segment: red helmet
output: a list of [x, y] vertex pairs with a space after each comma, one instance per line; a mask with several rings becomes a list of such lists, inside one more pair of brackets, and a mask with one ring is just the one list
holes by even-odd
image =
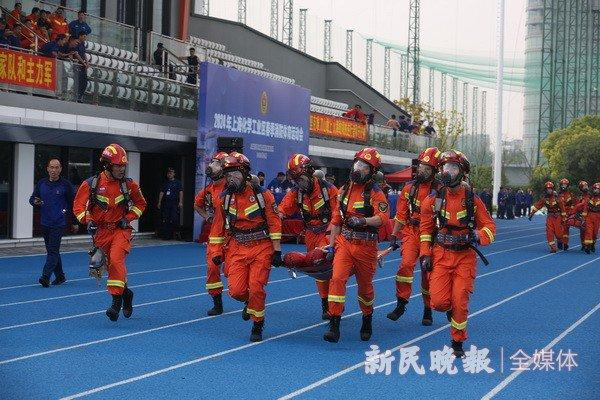
[[546, 189], [550, 189], [554, 190], [555, 186], [553, 182], [549, 181], [545, 183], [544, 188]]
[[595, 190], [600, 190], [600, 182], [597, 182], [593, 184], [592, 189]]
[[568, 179], [564, 178], [560, 180], [559, 183], [561, 186], [564, 185], [568, 186], [570, 183], [570, 181]]
[[367, 147], [359, 151], [355, 155], [354, 160], [361, 160], [365, 162], [375, 169], [379, 169], [381, 165], [381, 156], [379, 152], [374, 148]]
[[428, 165], [434, 168], [437, 168], [439, 164], [441, 152], [439, 151], [437, 147], [430, 147], [421, 152], [418, 157], [418, 161], [422, 164]]
[[287, 169], [291, 176], [298, 176], [302, 174], [308, 174], [312, 175], [313, 170], [314, 170], [311, 163], [311, 159], [307, 156], [303, 154], [293, 154], [289, 160], [287, 164]]
[[470, 173], [470, 162], [463, 153], [457, 150], [450, 150], [443, 153], [439, 156], [439, 167], [447, 163], [455, 163], [459, 165], [463, 173], [467, 174]]
[[111, 144], [104, 148], [101, 154], [100, 161], [103, 164], [123, 165], [127, 165], [128, 161], [126, 152], [120, 145], [116, 144]]
[[212, 156], [211, 160], [222, 161], [229, 155], [228, 153], [221, 151], [216, 153]]
[[234, 151], [224, 158], [223, 164], [223, 168], [224, 172], [235, 170], [240, 170], [246, 173], [250, 171], [250, 162], [248, 158], [244, 155], [240, 153]]
[[582, 192], [590, 190], [589, 189], [589, 185], [586, 181], [582, 180], [578, 183], [579, 190], [580, 189]]

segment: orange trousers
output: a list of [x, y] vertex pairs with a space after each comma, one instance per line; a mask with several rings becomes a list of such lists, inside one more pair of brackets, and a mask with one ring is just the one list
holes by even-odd
[[[325, 233], [314, 233], [307, 230], [305, 234], [305, 241], [307, 253], [311, 251], [318, 247], [328, 246], [329, 242], [328, 235]], [[328, 296], [329, 288], [329, 280], [322, 280], [316, 279], [316, 283], [317, 289], [321, 298], [325, 300]]]
[[207, 270], [206, 283], [205, 287], [208, 292], [210, 296], [215, 296], [221, 294], [223, 290], [223, 284], [221, 280], [220, 269], [220, 265], [213, 264], [212, 259], [219, 254], [211, 251], [207, 251], [206, 262]]
[[244, 243], [238, 243], [235, 239], [231, 239], [228, 244], [225, 250], [226, 277], [228, 278], [228, 287], [230, 296], [235, 299], [242, 302], [247, 302], [247, 311], [255, 322], [264, 320], [266, 294], [265, 287], [268, 282], [271, 269], [272, 256], [274, 252], [271, 239], [266, 239]]
[[333, 262], [333, 273], [330, 281], [328, 298], [329, 302], [328, 308], [330, 316], [341, 316], [344, 310], [346, 287], [347, 281], [350, 275], [355, 274], [357, 279], [359, 305], [363, 315], [370, 315], [373, 311], [374, 295], [373, 278], [375, 274], [377, 265], [377, 244], [375, 241], [355, 240], [350, 241], [341, 235], [336, 240], [335, 256]]
[[589, 212], [585, 219], [585, 225], [584, 244], [590, 245], [596, 242], [598, 236], [598, 232], [600, 228], [600, 213], [596, 212]]
[[[564, 244], [564, 232], [565, 228], [563, 224], [562, 219], [560, 215], [548, 215], [546, 221], [546, 231], [547, 241], [550, 248], [556, 250], [556, 241]], [[566, 237], [568, 242], [568, 233]]]
[[432, 252], [433, 270], [429, 275], [431, 305], [435, 310], [444, 312], [452, 310], [451, 326], [450, 330], [452, 339], [460, 342], [465, 341], [468, 337], [466, 328], [467, 324], [469, 297], [473, 292], [476, 273], [476, 254], [473, 250], [455, 251], [447, 250], [438, 245], [434, 245]]
[[[402, 258], [396, 276], [396, 297], [409, 301], [412, 291], [412, 286], [415, 266], [419, 257], [420, 241], [418, 226], [405, 226], [402, 231], [402, 243], [401, 252]], [[429, 282], [428, 277], [429, 273], [421, 273], [421, 290], [424, 306], [430, 309]]]
[[127, 269], [125, 263], [126, 258], [131, 248], [131, 229], [121, 229], [117, 228], [113, 229], [99, 228], [95, 236], [94, 241], [95, 245], [99, 247], [106, 254], [108, 261], [108, 271], [107, 290], [112, 295], [122, 295], [127, 282]]

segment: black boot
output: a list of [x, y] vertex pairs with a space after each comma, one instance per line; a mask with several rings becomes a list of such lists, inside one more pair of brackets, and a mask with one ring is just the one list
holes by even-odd
[[119, 316], [119, 312], [121, 311], [122, 303], [122, 296], [120, 295], [112, 295], [112, 305], [107, 309], [106, 314], [112, 322], [113, 321], [117, 321]]
[[39, 283], [45, 288], [51, 287], [50, 286], [50, 282], [48, 278], [44, 276], [41, 276], [38, 280]]
[[57, 277], [53, 280], [51, 284], [55, 286], [58, 285], [60, 285], [66, 282], [66, 277], [63, 275], [59, 277]]
[[591, 252], [591, 245], [583, 245], [582, 247], [583, 251], [587, 254], [590, 254]]
[[453, 353], [456, 358], [461, 358], [465, 357], [465, 352], [464, 352], [462, 344], [464, 342], [460, 342], [452, 340], [452, 345]]
[[563, 246], [563, 250], [566, 251], [568, 251], [569, 247], [569, 245], [565, 243]]
[[223, 312], [222, 294], [220, 293], [212, 297], [213, 301], [213, 308], [207, 311], [207, 315], [210, 316], [214, 316], [222, 314]]
[[367, 341], [371, 338], [372, 334], [372, 314], [370, 315], [363, 315], [362, 318], [362, 325], [360, 331], [360, 336], [362, 341]]
[[406, 309], [406, 305], [408, 301], [398, 296], [397, 301], [397, 305], [395, 309], [391, 312], [387, 314], [387, 318], [393, 321], [395, 321], [399, 319], [404, 313]]
[[258, 342], [262, 341], [262, 333], [264, 325], [264, 320], [259, 322], [255, 321], [254, 320], [253, 326], [251, 332], [250, 341], [253, 342]]
[[433, 321], [432, 312], [431, 308], [427, 308], [427, 306], [424, 310], [422, 320], [422, 325], [425, 326], [431, 326]]
[[133, 310], [133, 303], [132, 305], [133, 297], [133, 292], [127, 287], [125, 287], [122, 298], [123, 302], [123, 316], [126, 318], [130, 318], [132, 314]]
[[596, 252], [595, 243], [595, 242], [591, 244], [591, 252], [594, 253]]
[[452, 310], [448, 310], [447, 312], [446, 310], [446, 315], [448, 322], [451, 322], [452, 316]]
[[324, 340], [329, 342], [336, 343], [339, 341], [340, 336], [340, 332], [339, 328], [340, 328], [341, 317], [339, 316], [331, 316], [330, 319], [329, 331], [327, 331], [324, 335]]
[[242, 318], [244, 321], [248, 321], [250, 319], [250, 315], [247, 311], [247, 307], [248, 303], [246, 302], [244, 307], [242, 311]]
[[557, 245], [559, 250], [563, 250], [563, 244], [560, 242], [558, 242]]
[[329, 320], [330, 317], [328, 311], [328, 300], [327, 298], [323, 298], [321, 299], [322, 305], [322, 320]]

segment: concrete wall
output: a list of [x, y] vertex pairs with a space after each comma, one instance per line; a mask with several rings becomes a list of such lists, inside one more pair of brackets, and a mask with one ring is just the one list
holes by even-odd
[[[362, 104], [365, 112], [371, 112], [373, 107], [386, 116], [376, 115], [376, 122], [385, 122], [391, 114], [399, 114], [403, 112], [380, 93], [366, 84], [363, 80], [353, 74], [338, 63], [327, 63], [297, 50], [271, 38], [260, 32], [236, 22], [196, 15], [192, 15], [190, 19], [189, 34], [225, 45], [230, 53], [246, 58], [262, 62], [268, 71], [295, 79], [297, 84], [311, 90], [314, 96], [345, 102], [351, 105], [358, 103]], [[331, 89], [344, 89], [354, 92], [357, 96], [349, 92], [332, 92]]]

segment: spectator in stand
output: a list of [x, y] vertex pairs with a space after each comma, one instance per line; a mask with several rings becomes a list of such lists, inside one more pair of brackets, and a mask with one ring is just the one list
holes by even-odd
[[434, 128], [430, 122], [428, 121], [426, 124], [424, 131], [425, 134], [430, 136], [435, 134], [436, 132]]
[[82, 103], [88, 81], [87, 76], [87, 70], [89, 67], [89, 63], [87, 59], [85, 42], [86, 42], [87, 35], [84, 32], [80, 31], [77, 40], [76, 52], [79, 57], [78, 60], [79, 62], [76, 69], [77, 70], [78, 78], [77, 96], [76, 101]]
[[257, 173], [257, 177], [259, 181], [259, 185], [262, 187], [264, 187], [265, 183], [265, 173], [262, 171], [260, 171]]
[[81, 33], [84, 33], [87, 37], [92, 31], [90, 27], [86, 22], [86, 13], [81, 10], [78, 12], [78, 19], [74, 20], [69, 23], [69, 32], [71, 36], [78, 38]]
[[397, 132], [400, 128], [399, 122], [397, 121], [396, 116], [395, 114], [392, 114], [390, 119], [387, 121], [386, 126], [391, 127], [389, 128], [393, 129], [393, 135], [394, 139], [397, 135]]
[[66, 55], [62, 53], [62, 49], [66, 43], [66, 35], [58, 35], [55, 40], [53, 40], [45, 44], [39, 51], [42, 55], [53, 58], [64, 58]]
[[185, 56], [178, 58], [182, 61], [186, 61], [189, 67], [186, 82], [190, 84], [196, 85], [197, 83], [198, 70], [199, 60], [198, 56], [195, 53], [195, 48], [189, 48], [189, 56]]
[[6, 29], [6, 25], [4, 21], [5, 20], [0, 19], [0, 44], [8, 44], [3, 42], [5, 41], [4, 37], [4, 34]]
[[64, 11], [62, 7], [58, 7], [55, 12], [51, 15], [49, 19], [51, 26], [51, 36], [50, 34], [51, 39], [56, 38], [59, 34], [63, 34], [68, 37], [69, 30], [69, 26], [63, 15]]
[[363, 113], [362, 108], [360, 105], [356, 104], [353, 108], [342, 114], [342, 116], [353, 120], [362, 123], [366, 123], [366, 116], [364, 112]]
[[21, 36], [22, 30], [21, 25], [16, 24], [12, 29], [8, 29], [8, 27], [5, 31], [5, 35], [4, 35], [7, 42], [8, 46], [18, 49], [19, 48], [21, 48]]
[[158, 43], [156, 49], [153, 54], [153, 58], [154, 64], [159, 67], [158, 68], [160, 71], [165, 72], [164, 66], [168, 61], [168, 56], [165, 51], [163, 43]]
[[527, 217], [530, 217], [531, 215], [531, 208], [533, 204], [533, 191], [532, 189], [528, 189], [526, 194], [525, 195], [525, 209], [527, 213]]
[[400, 115], [399, 124], [400, 129], [401, 131], [406, 132], [410, 131], [410, 125], [404, 115]]
[[6, 14], [6, 24], [8, 28], [13, 28], [21, 19], [24, 16], [22, 12], [22, 3], [18, 2], [16, 2], [14, 8], [10, 13]]
[[367, 114], [367, 121], [368, 125], [372, 125], [374, 124], [374, 120], [375, 114], [373, 113], [369, 113], [371, 114]]
[[293, 185], [286, 179], [286, 176], [284, 172], [278, 172], [277, 177], [272, 180], [269, 184], [268, 187], [271, 191], [276, 192], [286, 192], [288, 188], [289, 188]]
[[25, 18], [28, 20], [32, 21], [35, 26], [40, 16], [40, 9], [37, 7], [33, 7], [31, 13]]
[[45, 35], [46, 39], [50, 40], [50, 34], [52, 27], [52, 25], [49, 19], [50, 15], [50, 11], [41, 10], [40, 15], [37, 21], [37, 27], [40, 31], [45, 33]]
[[[36, 37], [37, 37], [34, 24], [32, 20], [26, 19], [24, 21], [25, 27], [22, 27], [21, 32], [21, 48], [26, 49], [37, 51], [36, 46]], [[38, 43], [38, 47], [42, 47], [44, 43]]]

